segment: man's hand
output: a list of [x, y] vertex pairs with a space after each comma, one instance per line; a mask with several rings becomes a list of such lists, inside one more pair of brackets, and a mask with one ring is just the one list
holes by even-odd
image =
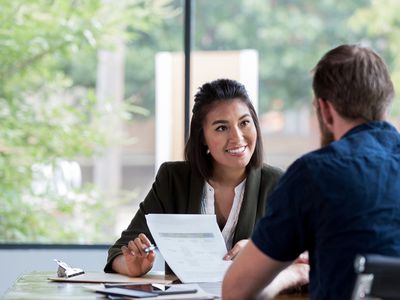
[[256, 247], [252, 241], [249, 241], [243, 250], [239, 253], [226, 273], [224, 277], [222, 288], [222, 298], [225, 300], [253, 299], [276, 277], [281, 270], [290, 265], [290, 262], [280, 262], [269, 257]]
[[279, 273], [271, 283], [267, 286], [262, 294], [264, 295], [268, 295], [269, 298], [273, 298], [278, 294], [285, 291], [290, 290], [294, 288], [298, 288], [304, 285], [309, 283], [309, 272], [310, 268], [308, 264], [300, 263], [293, 263], [285, 269]]
[[299, 255], [299, 256], [294, 262], [294, 263], [298, 263], [309, 264], [309, 256], [308, 251], [306, 251]]
[[263, 291], [260, 295], [258, 299], [270, 299], [275, 297], [280, 293], [294, 289], [298, 288], [309, 283], [309, 258], [308, 253], [309, 252], [305, 251], [290, 265], [285, 269], [278, 274], [275, 278]]

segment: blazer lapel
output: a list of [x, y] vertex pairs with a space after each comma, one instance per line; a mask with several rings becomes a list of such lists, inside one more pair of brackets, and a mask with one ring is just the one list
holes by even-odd
[[189, 214], [200, 214], [201, 212], [201, 202], [203, 190], [204, 182], [203, 178], [199, 175], [193, 170], [191, 170], [191, 174], [189, 192], [189, 200], [187, 212]]
[[240, 240], [249, 238], [250, 237], [256, 222], [256, 214], [258, 202], [260, 186], [261, 174], [261, 168], [251, 169], [247, 177], [245, 189], [244, 196], [234, 236], [233, 243], [232, 247]]

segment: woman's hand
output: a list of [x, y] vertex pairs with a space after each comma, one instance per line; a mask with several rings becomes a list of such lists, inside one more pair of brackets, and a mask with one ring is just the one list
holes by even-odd
[[231, 250], [229, 250], [227, 254], [226, 253], [224, 257], [223, 256], [223, 260], [233, 260], [242, 249], [244, 248], [248, 241], [248, 239], [245, 239], [238, 241]]
[[[150, 246], [151, 244], [150, 240], [142, 233], [134, 240], [129, 241], [128, 245], [121, 247], [122, 252], [126, 269], [124, 270], [126, 275], [134, 277], [143, 275], [149, 271], [152, 267], [154, 263], [156, 255], [154, 251], [150, 251], [149, 253], [144, 252], [144, 249]], [[118, 271], [113, 265], [114, 270]]]

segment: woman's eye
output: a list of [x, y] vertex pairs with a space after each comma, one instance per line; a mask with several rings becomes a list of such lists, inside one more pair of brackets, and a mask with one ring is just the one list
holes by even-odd
[[225, 126], [218, 126], [216, 129], [216, 131], [224, 131], [228, 128]]
[[243, 127], [244, 127], [250, 124], [250, 121], [249, 120], [246, 120], [242, 121], [240, 125]]

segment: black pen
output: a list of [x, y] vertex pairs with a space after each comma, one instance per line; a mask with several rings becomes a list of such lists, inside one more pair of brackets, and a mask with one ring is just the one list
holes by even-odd
[[144, 252], [147, 253], [148, 253], [157, 249], [157, 246], [151, 244], [149, 247], [143, 249]]

